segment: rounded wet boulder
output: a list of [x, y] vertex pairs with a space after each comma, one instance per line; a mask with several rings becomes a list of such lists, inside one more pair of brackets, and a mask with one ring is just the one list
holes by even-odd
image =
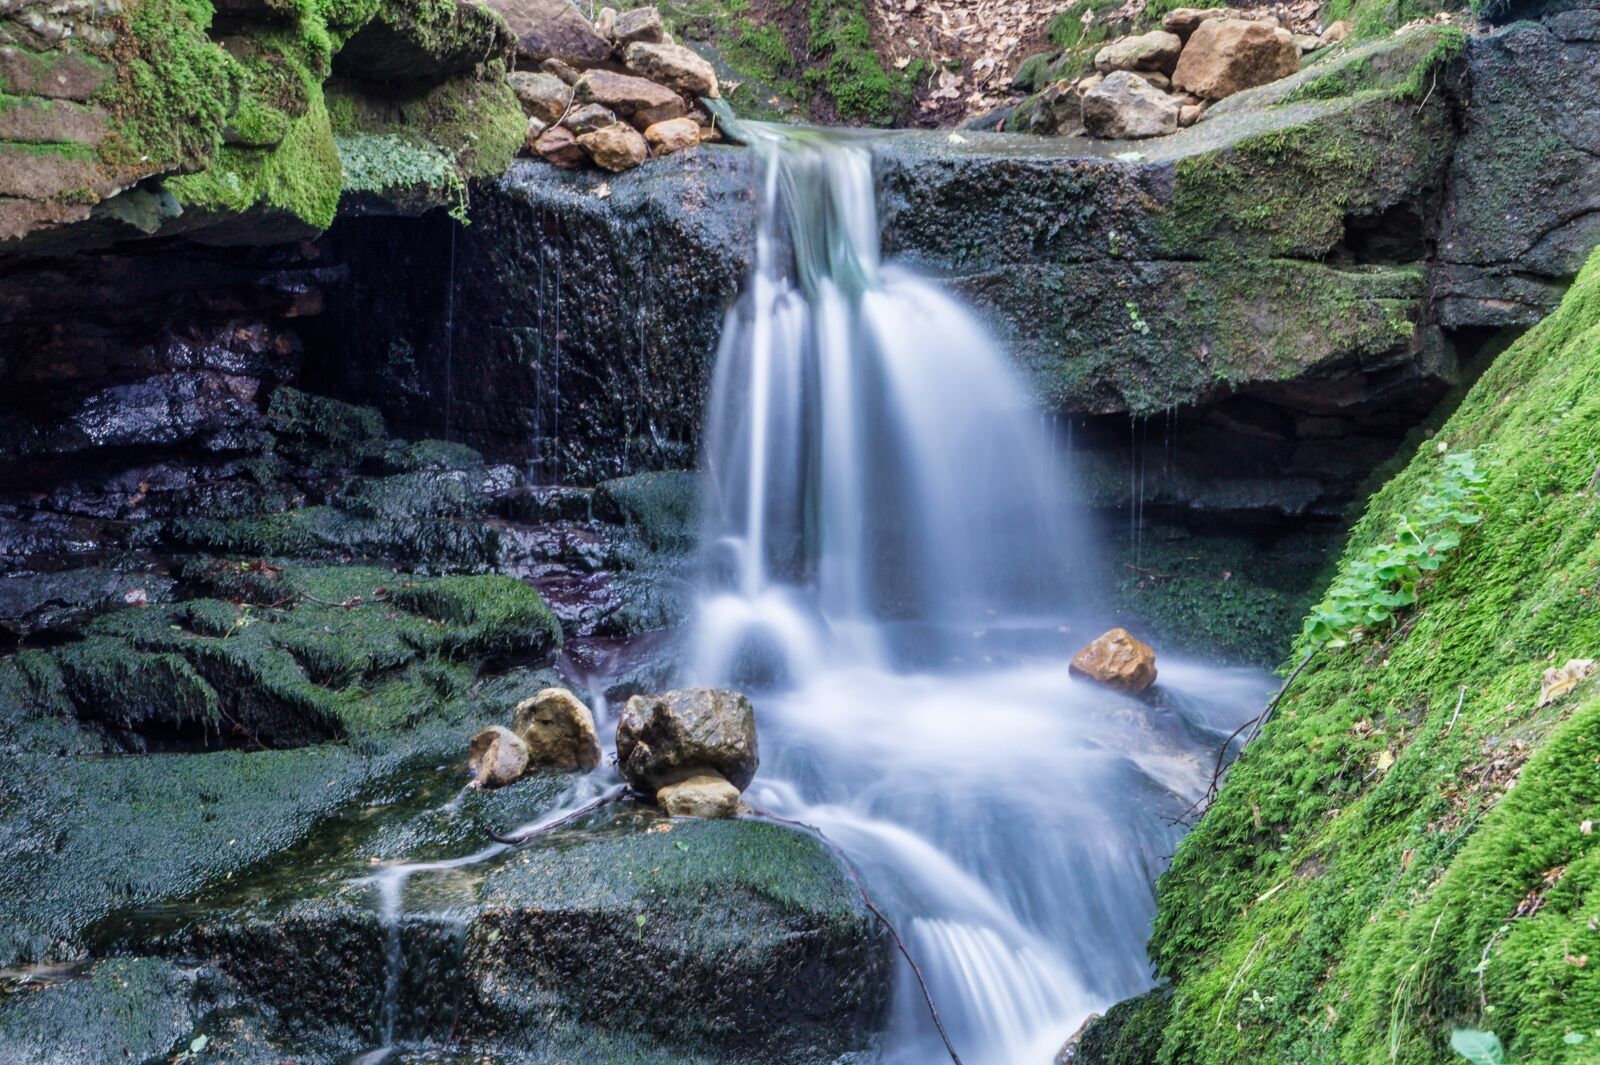
[[481, 731], [472, 738], [468, 750], [468, 770], [471, 787], [483, 789], [499, 787], [516, 781], [527, 768], [529, 757], [528, 748], [521, 738], [510, 730], [499, 726], [492, 726]]
[[633, 696], [625, 706], [617, 727], [617, 755], [620, 769], [632, 788], [652, 796], [659, 790], [711, 769], [741, 791], [750, 784], [759, 763], [754, 712], [748, 697], [735, 691], [701, 687], [671, 691], [664, 694]]
[[512, 729], [526, 745], [529, 764], [535, 767], [565, 770], [591, 770], [598, 766], [602, 754], [591, 712], [571, 691], [563, 688], [546, 688], [515, 706]]
[[1142, 692], [1151, 686], [1157, 678], [1156, 659], [1153, 649], [1120, 627], [1108, 631], [1078, 652], [1071, 661], [1069, 671], [1072, 675], [1083, 676], [1112, 689], [1133, 694]]

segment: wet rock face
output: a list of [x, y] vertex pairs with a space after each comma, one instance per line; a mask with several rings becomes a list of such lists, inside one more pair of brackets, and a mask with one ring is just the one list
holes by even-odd
[[630, 698], [618, 722], [617, 753], [619, 767], [631, 786], [647, 795], [696, 775], [699, 770], [711, 769], [741, 791], [749, 785], [759, 764], [754, 713], [749, 699], [741, 693], [708, 688], [696, 688]]
[[1600, 12], [1591, 8], [1551, 15], [1539, 23], [1520, 23], [1474, 42], [1467, 59], [1463, 138], [1453, 161], [1434, 278], [1435, 302], [1441, 323], [1451, 327], [1531, 326], [1551, 311], [1600, 236], [1600, 116], [1593, 103], [1600, 94]]

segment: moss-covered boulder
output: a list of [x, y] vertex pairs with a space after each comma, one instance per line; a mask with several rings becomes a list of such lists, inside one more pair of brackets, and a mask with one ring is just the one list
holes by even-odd
[[[521, 141], [521, 115], [502, 80], [513, 44], [499, 17], [477, 5], [448, 0], [294, 4], [183, 0], [133, 0], [125, 5], [14, 5], [0, 20], [5, 59], [0, 65], [0, 154], [7, 177], [0, 185], [0, 250], [100, 243], [140, 235], [186, 233], [214, 243], [273, 243], [313, 235], [330, 225], [345, 188], [418, 196], [429, 205], [457, 200], [463, 177], [504, 168]], [[382, 107], [330, 107], [330, 78], [342, 85], [342, 98], [384, 96]], [[387, 154], [361, 137], [393, 138]], [[350, 156], [356, 176], [348, 181], [343, 156]], [[341, 151], [335, 131], [351, 143]]]
[[1480, 520], [1417, 588], [1418, 602], [1353, 646], [1317, 652], [1257, 741], [1231, 769], [1220, 796], [1182, 845], [1162, 883], [1152, 954], [1173, 985], [1170, 1017], [1151, 1012], [1145, 1040], [1161, 1062], [1444, 1062], [1456, 1029], [1493, 1033], [1509, 1061], [1589, 1062], [1599, 984], [1590, 961], [1600, 950], [1591, 907], [1595, 861], [1597, 693], [1589, 682], [1550, 702], [1540, 697], [1544, 669], [1592, 654], [1600, 639], [1594, 580], [1600, 521], [1593, 492], [1598, 400], [1592, 385], [1600, 352], [1600, 257], [1593, 257], [1558, 310], [1499, 357], [1440, 431], [1373, 500], [1349, 542], [1346, 572], [1361, 552], [1394, 536], [1397, 521], [1442, 483], [1444, 455], [1471, 449], [1486, 477]]

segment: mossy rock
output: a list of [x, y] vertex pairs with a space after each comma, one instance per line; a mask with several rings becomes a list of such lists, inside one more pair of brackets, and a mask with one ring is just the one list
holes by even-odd
[[626, 525], [634, 529], [648, 547], [656, 551], [686, 551], [696, 543], [701, 487], [700, 475], [687, 471], [656, 471], [631, 475], [602, 482], [596, 489], [593, 502], [595, 516], [602, 520]]
[[1350, 539], [1347, 558], [1394, 534], [1395, 524], [1437, 482], [1442, 450], [1472, 449], [1488, 473], [1482, 519], [1419, 590], [1420, 601], [1392, 628], [1339, 652], [1319, 652], [1295, 683], [1260, 737], [1231, 769], [1218, 799], [1183, 843], [1162, 880], [1152, 954], [1174, 986], [1172, 1014], [1162, 1027], [1159, 1061], [1208, 1063], [1310, 1060], [1423, 1064], [1450, 1060], [1449, 1039], [1456, 1026], [1493, 1031], [1513, 1061], [1588, 1062], [1600, 979], [1582, 959], [1600, 950], [1588, 905], [1596, 874], [1594, 767], [1600, 753], [1600, 698], [1591, 684], [1541, 707], [1541, 673], [1570, 659], [1593, 657], [1600, 633], [1594, 574], [1600, 563], [1600, 516], [1593, 489], [1600, 404], [1592, 385], [1600, 357], [1600, 256], [1595, 256], [1554, 314], [1499, 356], [1436, 435], [1374, 499]]

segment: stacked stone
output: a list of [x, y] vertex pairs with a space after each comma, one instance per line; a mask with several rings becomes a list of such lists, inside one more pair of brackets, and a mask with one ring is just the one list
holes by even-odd
[[1179, 8], [1165, 15], [1161, 29], [1112, 41], [1096, 54], [1094, 71], [1074, 81], [1063, 80], [1041, 92], [1034, 125], [1037, 132], [1082, 133], [1099, 138], [1138, 139], [1169, 134], [1198, 122], [1212, 103], [1244, 90], [1297, 73], [1302, 55], [1342, 41], [1350, 32], [1347, 22], [1335, 22], [1318, 36], [1291, 33], [1273, 12], [1261, 10]]
[[108, 51], [115, 39], [100, 25], [105, 15], [116, 12], [116, 0], [35, 1], [0, 6], [0, 94], [13, 99], [0, 109], [0, 242], [14, 239], [39, 227], [87, 218], [92, 202], [120, 183], [100, 166], [97, 151], [108, 130], [109, 115], [91, 100], [111, 74], [111, 66], [94, 53]]
[[528, 118], [528, 150], [558, 167], [576, 168], [591, 164], [612, 173], [628, 170], [649, 158], [689, 149], [717, 136], [712, 120], [696, 101], [720, 96], [715, 72], [709, 62], [671, 38], [656, 7], [644, 7], [620, 13], [605, 7], [591, 24], [568, 0], [492, 0], [519, 39], [518, 68], [507, 77]]

